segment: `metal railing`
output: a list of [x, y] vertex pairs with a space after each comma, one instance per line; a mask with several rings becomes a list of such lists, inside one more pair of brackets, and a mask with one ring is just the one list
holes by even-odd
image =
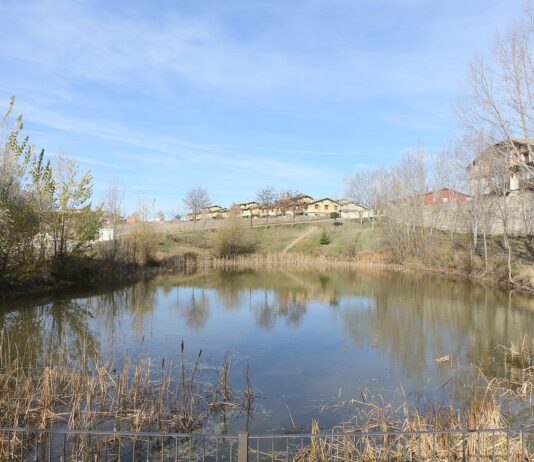
[[500, 429], [370, 432], [347, 431], [339, 430], [328, 433], [272, 435], [250, 435], [244, 432], [236, 436], [155, 432], [130, 432], [54, 429], [0, 428], [0, 460], [27, 462], [34, 461], [177, 461], [249, 462], [332, 461], [464, 461], [534, 461], [534, 426], [518, 429]]

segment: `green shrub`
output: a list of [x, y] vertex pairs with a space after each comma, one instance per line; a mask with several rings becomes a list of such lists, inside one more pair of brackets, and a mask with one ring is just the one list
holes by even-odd
[[331, 212], [330, 215], [330, 219], [337, 220], [339, 217], [340, 219], [340, 214], [337, 212]]
[[322, 245], [327, 245], [331, 243], [330, 237], [328, 235], [326, 231], [327, 230], [323, 230], [319, 242]]

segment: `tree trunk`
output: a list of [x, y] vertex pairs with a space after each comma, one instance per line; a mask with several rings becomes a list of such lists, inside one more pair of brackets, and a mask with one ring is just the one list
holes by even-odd
[[488, 271], [488, 260], [487, 241], [486, 231], [484, 228], [483, 235], [484, 254], [485, 273], [489, 272]]
[[508, 278], [509, 282], [513, 282], [512, 273], [512, 269], [511, 264], [512, 256], [511, 245], [508, 239], [508, 235], [506, 234], [505, 233], [506, 245], [508, 252], [507, 264], [508, 268]]

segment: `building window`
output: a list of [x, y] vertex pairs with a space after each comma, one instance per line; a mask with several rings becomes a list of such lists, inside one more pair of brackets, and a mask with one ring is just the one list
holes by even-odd
[[325, 210], [328, 210], [329, 206], [330, 205], [326, 205], [324, 206]]
[[338, 211], [336, 210], [338, 210], [338, 206], [336, 204], [334, 207], [334, 210]]
[[315, 210], [318, 210], [319, 209], [319, 205], [317, 204], [315, 204]]

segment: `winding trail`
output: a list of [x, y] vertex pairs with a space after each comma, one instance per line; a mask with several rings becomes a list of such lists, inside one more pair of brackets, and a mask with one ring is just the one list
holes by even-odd
[[317, 226], [312, 226], [302, 234], [295, 239], [286, 246], [282, 251], [282, 253], [286, 253], [287, 252], [299, 242], [314, 232], [317, 228]]

